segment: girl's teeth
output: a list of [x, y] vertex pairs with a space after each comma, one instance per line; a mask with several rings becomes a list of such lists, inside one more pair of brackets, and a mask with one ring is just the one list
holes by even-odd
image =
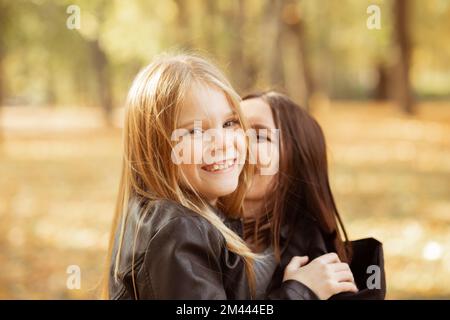
[[206, 169], [208, 171], [214, 171], [226, 169], [230, 167], [234, 164], [234, 160], [229, 160], [222, 164], [214, 164], [213, 166]]

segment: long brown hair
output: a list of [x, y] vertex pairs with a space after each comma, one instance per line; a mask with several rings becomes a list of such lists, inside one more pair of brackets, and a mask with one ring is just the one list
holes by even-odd
[[[183, 174], [171, 160], [171, 153], [174, 143], [171, 139], [171, 133], [176, 127], [177, 117], [188, 93], [194, 84], [201, 83], [218, 88], [224, 92], [245, 130], [245, 124], [241, 115], [239, 104], [240, 98], [235, 92], [223, 74], [213, 64], [201, 57], [190, 54], [181, 54], [177, 55], [165, 54], [157, 58], [137, 75], [129, 91], [125, 111], [124, 132], [124, 153], [121, 178], [109, 245], [103, 297], [108, 298], [108, 283], [112, 274], [113, 281], [118, 281], [120, 272], [119, 265], [130, 200], [135, 197], [145, 198], [149, 203], [161, 199], [169, 199], [181, 204], [197, 213], [209, 221], [223, 235], [228, 249], [243, 258], [249, 281], [250, 291], [253, 292], [254, 286], [253, 260], [258, 257], [248, 247], [241, 237], [227, 227], [190, 184], [187, 190], [180, 184]], [[231, 194], [218, 200], [219, 206], [226, 215], [242, 215], [242, 205], [247, 183], [247, 175], [251, 173], [247, 162], [239, 178], [238, 188]], [[118, 232], [118, 250], [113, 256], [113, 250], [116, 232]], [[137, 295], [134, 280], [134, 266], [131, 267], [135, 298]], [[110, 270], [111, 262], [114, 262], [114, 269]]]
[[[279, 170], [274, 180], [268, 201], [266, 201], [267, 214], [262, 219], [269, 220], [271, 241], [274, 247], [275, 255], [279, 260], [281, 255], [280, 240], [280, 231], [283, 223], [292, 224], [299, 214], [309, 214], [317, 221], [323, 234], [329, 242], [333, 244], [334, 249], [342, 261], [350, 262], [351, 250], [342, 239], [339, 229], [342, 231], [344, 239], [348, 244], [348, 236], [337, 208], [329, 183], [326, 146], [325, 138], [321, 127], [311, 115], [285, 95], [272, 91], [260, 93], [247, 95], [242, 100], [260, 98], [270, 106], [275, 125], [280, 132], [280, 157]], [[258, 232], [263, 224], [258, 221], [253, 241], [258, 242], [259, 237]]]

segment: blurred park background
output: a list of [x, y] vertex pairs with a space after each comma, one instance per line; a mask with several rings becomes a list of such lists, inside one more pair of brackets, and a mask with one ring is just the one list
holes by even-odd
[[[169, 50], [185, 49], [207, 54], [222, 67], [239, 93], [274, 88], [286, 92], [315, 115], [325, 130], [329, 147], [332, 182], [337, 202], [351, 238], [374, 236], [384, 243], [389, 299], [450, 298], [450, 1], [446, 0], [170, 0], [90, 0], [0, 0], [0, 299], [89, 299], [98, 297], [96, 289], [102, 272], [118, 183], [121, 158], [121, 114], [127, 90], [135, 74], [157, 54]], [[81, 269], [81, 289], [67, 289], [67, 267], [75, 264]]]

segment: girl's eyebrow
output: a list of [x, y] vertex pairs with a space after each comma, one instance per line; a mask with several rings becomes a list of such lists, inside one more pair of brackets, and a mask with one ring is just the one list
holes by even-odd
[[[192, 120], [186, 121], [182, 124], [177, 126], [179, 128], [185, 128], [190, 126], [194, 124], [195, 121], [200, 121], [204, 122], [205, 121], [209, 121], [209, 118], [200, 119], [198, 118], [193, 118]], [[237, 117], [237, 112], [233, 110], [234, 111], [228, 112], [225, 116], [224, 114], [224, 119], [229, 119], [233, 117]]]
[[186, 128], [192, 126], [190, 125], [194, 125], [195, 121], [200, 121], [202, 122], [206, 119], [200, 119], [196, 118], [188, 121], [186, 121], [182, 124], [177, 126], [179, 128]]

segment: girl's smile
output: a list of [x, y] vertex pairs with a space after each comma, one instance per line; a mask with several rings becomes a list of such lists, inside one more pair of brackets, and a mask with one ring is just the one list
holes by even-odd
[[203, 166], [202, 165], [201, 169], [214, 174], [225, 174], [230, 172], [236, 168], [237, 158], [233, 158], [235, 159], [230, 159], [216, 162], [212, 164]]

